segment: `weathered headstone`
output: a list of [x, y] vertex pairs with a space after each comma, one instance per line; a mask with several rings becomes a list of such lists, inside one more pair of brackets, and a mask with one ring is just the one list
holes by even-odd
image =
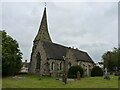
[[110, 80], [110, 78], [107, 74], [104, 78], [104, 79], [109, 80]]
[[14, 76], [13, 78], [20, 80], [25, 80], [27, 78], [23, 77]]
[[65, 73], [63, 73], [62, 80], [63, 83], [64, 81], [64, 84], [67, 84], [67, 75], [66, 77]]
[[67, 75], [65, 75], [64, 83], [67, 84]]
[[80, 80], [80, 72], [78, 70], [77, 75], [77, 80]]
[[62, 82], [64, 82], [65, 74], [63, 72], [62, 77]]
[[42, 77], [41, 74], [38, 80], [42, 80]]

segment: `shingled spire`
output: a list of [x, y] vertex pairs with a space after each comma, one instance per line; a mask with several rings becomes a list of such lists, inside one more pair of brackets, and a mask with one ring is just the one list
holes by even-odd
[[43, 16], [41, 22], [38, 33], [37, 34], [37, 35], [34, 40], [35, 43], [40, 41], [41, 40], [51, 41], [52, 43], [48, 30], [47, 19], [46, 8], [45, 6]]

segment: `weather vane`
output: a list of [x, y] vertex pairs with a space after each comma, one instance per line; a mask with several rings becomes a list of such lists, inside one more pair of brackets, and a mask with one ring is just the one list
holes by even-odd
[[47, 3], [46, 5], [46, 2], [44, 2], [46, 8]]

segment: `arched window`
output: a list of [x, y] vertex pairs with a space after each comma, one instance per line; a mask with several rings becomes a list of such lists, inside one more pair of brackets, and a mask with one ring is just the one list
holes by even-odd
[[39, 72], [41, 63], [41, 57], [39, 51], [36, 56], [36, 72]]
[[83, 67], [85, 70], [85, 65], [83, 63]]
[[78, 62], [78, 65], [80, 65], [80, 62]]
[[48, 62], [47, 61], [46, 66], [47, 70], [50, 71], [50, 66]]
[[71, 62], [69, 62], [68, 65], [68, 70], [71, 66]]
[[88, 65], [88, 71], [89, 69], [88, 73], [90, 77], [91, 74], [91, 67], [92, 66]]
[[60, 71], [62, 68], [62, 61], [60, 64]]
[[52, 70], [54, 70], [54, 62], [52, 62], [51, 69]]

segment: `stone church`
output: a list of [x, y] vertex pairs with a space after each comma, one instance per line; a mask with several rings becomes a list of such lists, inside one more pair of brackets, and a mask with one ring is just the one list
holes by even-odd
[[[31, 56], [29, 71], [29, 74], [41, 75], [56, 76], [61, 76], [64, 70], [65, 65], [66, 67], [67, 67], [67, 71], [71, 66], [80, 65], [84, 70], [84, 74], [89, 76], [91, 72], [91, 70], [95, 65], [95, 64], [91, 58], [88, 54], [89, 53], [80, 50], [69, 47], [64, 46], [59, 44], [57, 44], [53, 42], [52, 41], [48, 31], [47, 19], [46, 8], [44, 8], [43, 16], [41, 22], [38, 33], [37, 34], [33, 42], [33, 46]], [[67, 63], [65, 64], [65, 60]]]

